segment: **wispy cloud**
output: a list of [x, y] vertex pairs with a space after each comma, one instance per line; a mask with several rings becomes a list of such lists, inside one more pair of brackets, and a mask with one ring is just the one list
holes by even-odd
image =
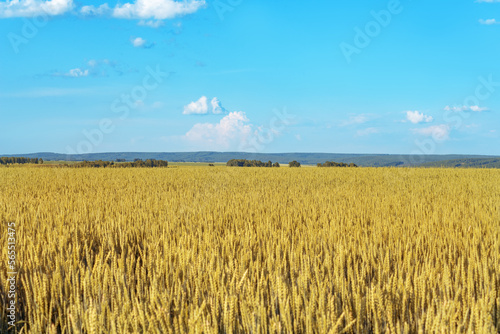
[[498, 21], [495, 19], [480, 19], [479, 22], [480, 24], [487, 25], [495, 25], [500, 24], [500, 21]]
[[379, 129], [372, 127], [356, 131], [356, 136], [370, 136], [368, 135], [379, 133], [380, 131]]
[[439, 141], [443, 141], [449, 139], [449, 135], [451, 130], [450, 126], [446, 124], [442, 124], [440, 125], [436, 125], [418, 129], [412, 129], [413, 133], [425, 136], [429, 136], [433, 138], [434, 140]]
[[111, 71], [118, 75], [121, 75], [127, 72], [133, 71], [130, 69], [123, 70], [115, 61], [105, 59], [99, 60], [91, 59], [82, 64], [82, 65], [69, 70], [60, 71], [58, 70], [54, 70], [44, 74], [41, 76], [64, 77], [76, 78], [79, 77], [104, 77], [108, 76]]
[[151, 104], [148, 104], [141, 100], [137, 100], [134, 105], [135, 108], [141, 112], [145, 112], [157, 110], [163, 108], [164, 104], [160, 101], [157, 101]]
[[478, 112], [486, 111], [490, 110], [486, 107], [480, 107], [476, 105], [471, 106], [467, 106], [463, 105], [464, 106], [447, 106], [443, 109], [446, 111], [453, 111], [457, 112], [462, 111], [471, 111]]
[[5, 93], [1, 93], [0, 97], [5, 98], [41, 98], [52, 97], [75, 96], [86, 95], [90, 94], [95, 93], [95, 89], [79, 89], [71, 88], [49, 87], [42, 87], [34, 89], [23, 91]]
[[362, 124], [367, 122], [369, 119], [369, 117], [368, 116], [364, 114], [359, 114], [361, 115], [356, 115], [349, 117], [349, 119], [341, 122], [340, 125], [342, 127], [358, 124]]
[[138, 25], [143, 26], [147, 26], [153, 28], [158, 28], [164, 25], [164, 21], [158, 20], [140, 20], [138, 23]]
[[89, 75], [89, 71], [88, 69], [74, 68], [75, 69], [71, 69], [67, 72], [55, 72], [51, 74], [52, 76], [57, 77], [68, 77], [75, 78], [82, 77], [86, 77]]
[[488, 111], [489, 109], [485, 107], [473, 106], [472, 105], [469, 109], [472, 111], [479, 112], [484, 111]]
[[418, 124], [419, 123], [424, 122], [428, 123], [433, 121], [433, 117], [431, 116], [426, 115], [418, 111], [408, 111], [407, 110], [406, 115], [407, 120], [414, 124]]
[[112, 12], [112, 10], [107, 3], [105, 3], [97, 7], [95, 6], [89, 5], [81, 7], [80, 12], [82, 15], [87, 16], [99, 16], [110, 15]]

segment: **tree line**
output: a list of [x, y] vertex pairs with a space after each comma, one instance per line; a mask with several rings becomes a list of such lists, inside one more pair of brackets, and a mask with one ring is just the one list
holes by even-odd
[[139, 159], [137, 159], [132, 162], [122, 162], [116, 163], [113, 161], [104, 161], [100, 160], [94, 161], [85, 161], [81, 162], [71, 165], [71, 167], [78, 168], [105, 168], [109, 167], [116, 168], [145, 168], [164, 167], [168, 167], [168, 161], [162, 160], [148, 159], [144, 161]]
[[356, 164], [352, 163], [349, 164], [345, 163], [340, 163], [328, 161], [326, 161], [326, 162], [322, 164], [320, 163], [317, 164], [317, 167], [358, 167]]
[[256, 160], [236, 159], [232, 159], [228, 161], [226, 165], [232, 167], [280, 167], [280, 164], [277, 162], [273, 163], [269, 160], [267, 163], [260, 161]]
[[[280, 167], [280, 164], [278, 162], [272, 163], [272, 161], [264, 162], [256, 160], [236, 159], [232, 159], [228, 161], [226, 165], [232, 167]], [[301, 166], [300, 162], [294, 161], [288, 163], [289, 167], [301, 167]]]
[[0, 164], [4, 165], [9, 164], [43, 164], [43, 159], [41, 158], [36, 158], [16, 157], [1, 157], [0, 160]]

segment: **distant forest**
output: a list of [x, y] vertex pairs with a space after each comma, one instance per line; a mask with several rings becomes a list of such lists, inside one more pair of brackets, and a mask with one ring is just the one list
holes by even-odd
[[4, 165], [9, 164], [43, 164], [43, 159], [36, 158], [16, 157], [0, 157], [0, 164]]
[[280, 165], [278, 162], [274, 163], [273, 164], [271, 160], [266, 163], [261, 161], [256, 160], [236, 159], [232, 159], [228, 161], [226, 165], [232, 167], [280, 167]]
[[119, 162], [96, 160], [98, 161], [85, 161], [68, 166], [76, 168], [89, 168], [87, 167], [96, 168], [104, 168], [108, 167], [121, 168], [145, 168], [164, 167], [168, 167], [168, 161], [151, 159], [144, 160], [137, 159], [132, 162]]
[[317, 167], [358, 167], [356, 164], [352, 163], [349, 164], [341, 162], [341, 163], [334, 162], [328, 161], [326, 161], [326, 162], [322, 164], [320, 163], [317, 164]]

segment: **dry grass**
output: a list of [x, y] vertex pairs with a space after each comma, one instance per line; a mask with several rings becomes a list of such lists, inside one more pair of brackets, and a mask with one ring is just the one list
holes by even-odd
[[[110, 169], [53, 169], [25, 168], [0, 168], [0, 199], [1, 245], [7, 245], [7, 222], [16, 222], [18, 236], [19, 286], [18, 316], [25, 321], [17, 324], [22, 333], [307, 333], [381, 333], [385, 332], [412, 333], [494, 333], [500, 331], [500, 170], [283, 168], [279, 169], [238, 168]], [[2, 308], [6, 301], [6, 261], [1, 260]], [[6, 330], [6, 310], [2, 309], [2, 333]], [[7, 258], [7, 246], [2, 246], [2, 260]]]

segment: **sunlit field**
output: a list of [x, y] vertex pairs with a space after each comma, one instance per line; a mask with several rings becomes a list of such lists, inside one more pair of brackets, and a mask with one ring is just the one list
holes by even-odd
[[[175, 168], [93, 169], [19, 167], [0, 169], [0, 197], [1, 245], [7, 245], [7, 223], [15, 222], [17, 235], [18, 293], [17, 330], [23, 333], [394, 333], [495, 333], [500, 331], [500, 170], [485, 169], [307, 168], [256, 168], [200, 167], [179, 165]], [[0, 332], [7, 331], [7, 261], [1, 260], [2, 318]], [[7, 260], [7, 247], [2, 247], [2, 258]]]

